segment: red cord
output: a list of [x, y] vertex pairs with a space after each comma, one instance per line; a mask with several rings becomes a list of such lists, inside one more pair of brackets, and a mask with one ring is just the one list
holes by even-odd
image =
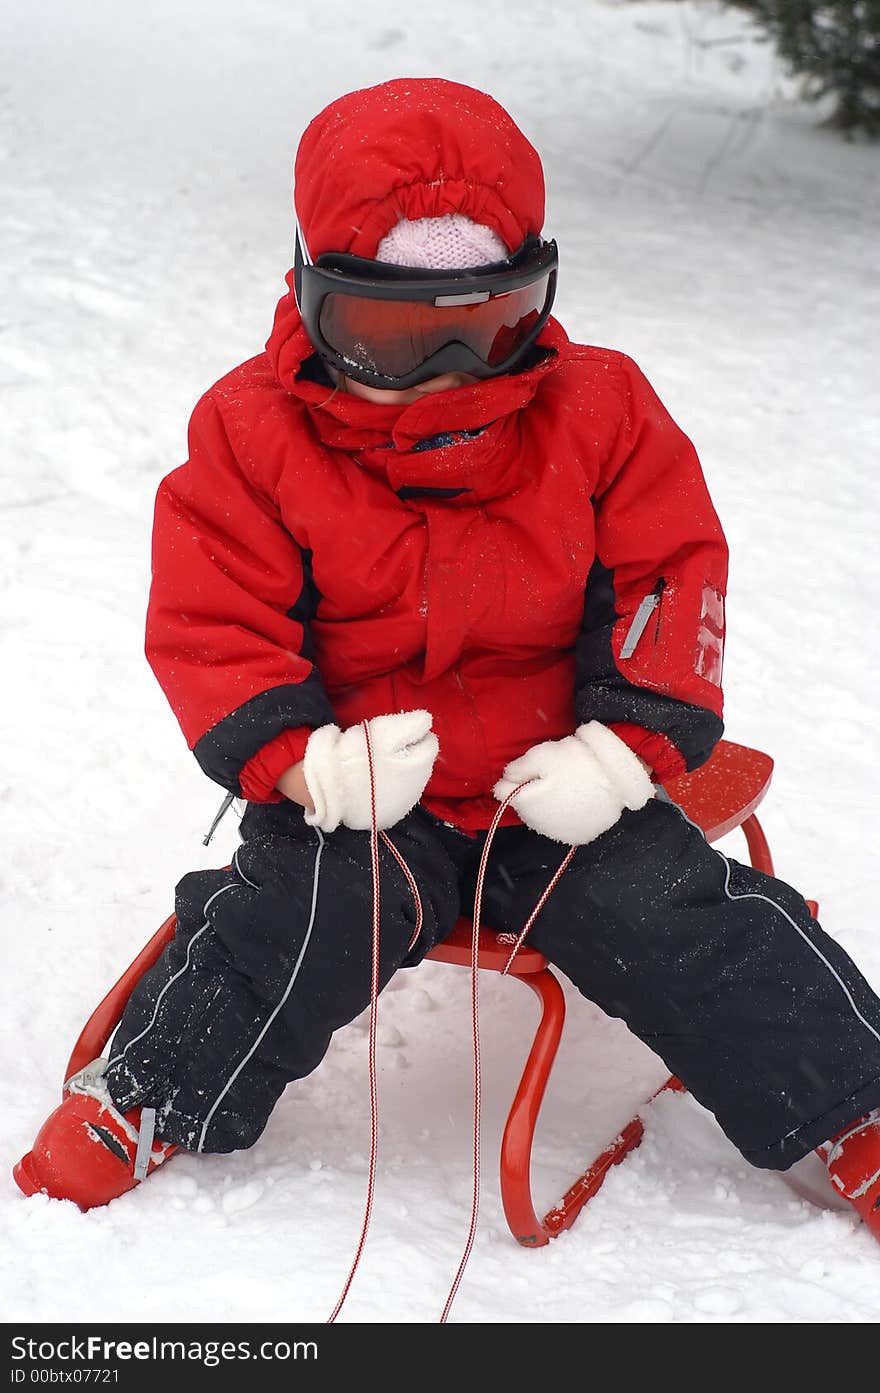
[[516, 939], [512, 950], [501, 975], [506, 975], [509, 971], [514, 958], [532, 926], [536, 918], [576, 851], [576, 846], [571, 846]]
[[473, 1183], [471, 1217], [465, 1248], [440, 1318], [440, 1323], [446, 1322], [474, 1243], [478, 1220], [480, 1179], [481, 1071], [479, 1031], [479, 974], [478, 967], [479, 931], [483, 886], [490, 847], [500, 820], [507, 806], [525, 784], [521, 783], [499, 805], [488, 831], [482, 853], [477, 877], [473, 911], [473, 930], [471, 950], [471, 975], [474, 1099], [473, 1124]]
[[375, 794], [375, 776], [372, 747], [368, 721], [363, 721], [369, 767], [371, 803], [371, 855], [373, 887], [372, 950], [369, 1039], [369, 1080], [371, 1131], [367, 1194], [364, 1217], [361, 1232], [353, 1262], [339, 1298], [327, 1322], [333, 1324], [342, 1307], [352, 1282], [364, 1248], [371, 1215], [374, 1195], [377, 1154], [378, 1120], [376, 1055], [376, 1029], [379, 971], [380, 886], [379, 871], [377, 821]]
[[390, 840], [384, 831], [381, 838], [397, 861], [404, 873], [414, 897], [417, 915], [415, 927], [406, 952], [411, 951], [420, 935], [423, 921], [423, 909], [417, 884], [413, 875], [404, 858]]
[[[377, 1005], [379, 990], [380, 889], [374, 761], [368, 721], [363, 721], [370, 777], [371, 813], [371, 853], [373, 897], [369, 1047], [369, 1079], [371, 1131], [367, 1194], [363, 1223], [354, 1258], [339, 1298], [326, 1323], [334, 1323], [349, 1292], [364, 1249], [373, 1207], [378, 1147], [378, 1099], [376, 1057]], [[471, 951], [471, 987], [473, 1055], [473, 1181], [470, 1223], [464, 1250], [440, 1318], [440, 1323], [446, 1322], [473, 1247], [478, 1224], [480, 1183], [481, 1073], [479, 1026], [479, 930], [484, 880], [492, 841], [501, 818], [508, 805], [529, 780], [520, 784], [500, 803], [487, 833], [477, 876], [473, 913], [473, 931]], [[508, 972], [514, 957], [540, 911], [575, 853], [576, 847], [571, 846], [516, 940], [502, 974]], [[419, 937], [423, 922], [423, 909], [417, 884], [403, 856], [383, 831], [382, 839], [402, 869], [412, 891], [416, 905], [416, 925], [408, 947], [409, 952]]]

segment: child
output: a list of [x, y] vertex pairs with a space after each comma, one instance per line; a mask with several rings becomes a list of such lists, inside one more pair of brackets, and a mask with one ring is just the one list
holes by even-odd
[[[530, 931], [530, 941], [609, 1014], [621, 1017], [708, 1110], [752, 1165], [781, 1170], [820, 1149], [834, 1182], [880, 1239], [880, 1000], [792, 887], [723, 857], [659, 790], [665, 780], [705, 762], [722, 733], [721, 669], [727, 549], [693, 449], [634, 364], [620, 353], [572, 343], [550, 314], [558, 269], [555, 243], [542, 239], [544, 184], [539, 156], [505, 111], [484, 93], [440, 79], [396, 80], [343, 96], [310, 122], [296, 157], [297, 255], [265, 352], [228, 373], [195, 406], [187, 462], [162, 481], [156, 506], [146, 654], [205, 773], [248, 804], [231, 867], [188, 873], [176, 888], [177, 936], [133, 993], [108, 1053], [75, 1078], [15, 1172], [19, 1187], [93, 1207], [139, 1184], [176, 1149], [220, 1153], [254, 1145], [286, 1085], [318, 1067], [334, 1033], [370, 1003], [373, 782], [381, 883], [380, 985], [421, 959], [473, 904], [480, 855], [498, 804], [513, 793], [490, 851], [482, 917], [499, 931], [518, 933], [570, 845], [578, 848]], [[421, 896], [421, 918], [394, 849], [407, 861]]]

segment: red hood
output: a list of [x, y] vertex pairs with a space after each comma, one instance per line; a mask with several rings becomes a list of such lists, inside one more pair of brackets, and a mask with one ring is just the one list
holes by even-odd
[[380, 240], [402, 217], [413, 219], [459, 213], [496, 230], [512, 251], [529, 235], [540, 235], [544, 216], [544, 179], [539, 155], [505, 110], [485, 92], [439, 78], [398, 79], [346, 94], [316, 116], [302, 135], [295, 161], [295, 210], [311, 259], [331, 250], [373, 258]]

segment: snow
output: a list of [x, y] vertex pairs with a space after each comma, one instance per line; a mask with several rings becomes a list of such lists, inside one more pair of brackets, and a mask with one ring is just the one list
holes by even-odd
[[[550, 193], [547, 229], [561, 244], [559, 316], [573, 336], [629, 352], [696, 444], [732, 549], [726, 677], [728, 737], [770, 751], [777, 765], [762, 817], [780, 874], [820, 902], [823, 921], [880, 990], [879, 875], [870, 834], [878, 819], [875, 620], [880, 594], [877, 468], [878, 150], [829, 132], [740, 12], [705, 1], [446, 0], [442, 13], [391, 0], [379, 8], [341, 0], [329, 10], [268, 0], [155, 0], [148, 8], [46, 0], [16, 7], [5, 40], [2, 269], [9, 275], [0, 345], [3, 398], [3, 854], [2, 1305], [6, 1321], [325, 1322], [343, 1287], [363, 1221], [369, 1136], [366, 1015], [338, 1034], [318, 1073], [285, 1094], [256, 1148], [229, 1156], [177, 1156], [141, 1189], [97, 1212], [18, 1193], [9, 1171], [56, 1100], [70, 1050], [88, 1013], [171, 909], [174, 883], [190, 868], [225, 864], [237, 843], [234, 813], [203, 847], [221, 792], [200, 775], [142, 655], [152, 501], [159, 478], [183, 458], [188, 412], [208, 384], [262, 347], [292, 254], [291, 169], [297, 138], [312, 115], [341, 92], [399, 75], [439, 74], [492, 91], [543, 153]], [[776, 1175], [750, 1168], [696, 1102], [674, 1094], [641, 1106], [666, 1076], [662, 1063], [623, 1028], [568, 989], [568, 1029], [540, 1119], [533, 1166], [537, 1202], [547, 1209], [613, 1135], [640, 1108], [646, 1137], [568, 1231], [540, 1251], [517, 1247], [503, 1222], [496, 1173], [499, 1138], [537, 1010], [511, 979], [482, 978], [483, 1170], [477, 1239], [451, 1312], [451, 1323], [859, 1323], [880, 1318], [880, 1249], [851, 1215], [813, 1206]], [[395, 980], [380, 1000], [378, 1026], [380, 1137], [375, 1205], [362, 1261], [339, 1321], [437, 1322], [465, 1245], [471, 1197], [470, 985], [467, 971], [429, 962]], [[745, 855], [735, 832], [721, 849]]]

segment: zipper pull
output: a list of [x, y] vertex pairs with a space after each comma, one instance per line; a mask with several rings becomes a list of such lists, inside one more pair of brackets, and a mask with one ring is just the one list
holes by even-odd
[[207, 847], [212, 839], [216, 829], [232, 802], [234, 801], [235, 795], [231, 793], [227, 793], [218, 811], [211, 824], [207, 834], [203, 839], [203, 845]]
[[620, 658], [625, 659], [631, 657], [647, 626], [652, 613], [659, 606], [666, 582], [664, 577], [660, 577], [652, 591], [644, 596], [635, 613], [625, 636], [620, 652]]

